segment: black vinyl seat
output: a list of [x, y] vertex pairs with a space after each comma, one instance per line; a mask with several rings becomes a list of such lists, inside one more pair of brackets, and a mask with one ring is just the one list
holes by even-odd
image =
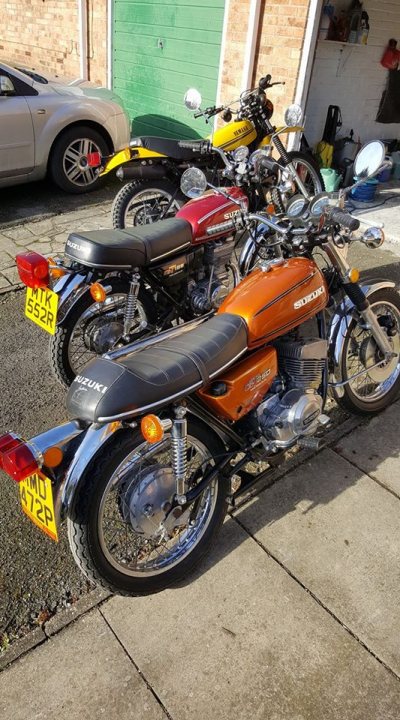
[[174, 339], [166, 340], [116, 361], [100, 358], [93, 359], [74, 381], [68, 392], [67, 403], [69, 414], [73, 417], [92, 422], [101, 422], [132, 417], [145, 411], [154, 412], [159, 408], [207, 384], [247, 350], [247, 325], [241, 316], [224, 313], [215, 316], [198, 327]]
[[192, 237], [192, 225], [184, 219], [176, 218], [169, 218], [154, 223], [123, 230], [105, 230], [71, 233], [66, 241], [65, 252], [70, 258], [84, 265], [99, 268], [129, 268], [145, 266], [183, 250], [191, 245]]
[[[196, 157], [196, 153], [190, 148], [183, 148], [179, 146], [179, 140], [154, 136], [141, 136], [140, 139], [143, 145], [146, 149], [151, 150], [164, 155], [175, 160], [182, 161], [188, 161], [192, 160]], [[201, 140], [199, 137], [199, 143]]]

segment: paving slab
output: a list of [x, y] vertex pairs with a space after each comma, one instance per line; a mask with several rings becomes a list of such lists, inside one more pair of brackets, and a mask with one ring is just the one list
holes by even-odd
[[114, 720], [164, 720], [167, 716], [97, 610], [81, 618], [77, 622], [18, 661], [0, 674], [0, 717], [4, 720], [97, 720], [102, 717]]
[[347, 437], [342, 439], [335, 448], [336, 451], [394, 492], [400, 497], [400, 402], [397, 402], [380, 415], [372, 419], [368, 425], [360, 428]]
[[311, 720], [398, 720], [400, 713], [400, 682], [364, 648], [242, 530], [231, 518], [225, 524], [219, 537], [219, 542], [203, 569], [191, 583], [156, 595], [142, 598], [112, 598], [102, 606], [101, 611], [137, 666], [174, 720]]
[[400, 676], [400, 620], [398, 599], [400, 595], [400, 501], [333, 451], [326, 450], [285, 477], [238, 514], [239, 521], [276, 558], [376, 655]]

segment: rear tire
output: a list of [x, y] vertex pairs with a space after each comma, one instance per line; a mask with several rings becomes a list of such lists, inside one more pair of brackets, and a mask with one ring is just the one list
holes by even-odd
[[177, 185], [166, 179], [159, 180], [134, 181], [124, 185], [115, 197], [112, 208], [112, 220], [114, 229], [124, 229], [154, 222], [165, 217], [173, 217], [179, 209], [187, 200]]
[[[146, 529], [152, 519], [138, 512], [141, 505], [140, 486], [147, 503], [153, 501], [156, 505], [144, 506], [153, 508], [166, 502], [174, 490], [174, 483], [166, 490], [153, 479], [154, 490], [143, 473], [165, 472], [164, 447], [150, 448], [143, 440], [141, 434], [130, 431], [116, 437], [95, 459], [85, 472], [80, 483], [71, 514], [67, 521], [69, 542], [75, 561], [87, 578], [116, 594], [134, 596], [156, 593], [186, 578], [209, 551], [227, 512], [227, 498], [230, 487], [229, 478], [217, 477], [211, 487], [205, 489], [198, 500], [193, 503], [186, 524], [167, 540], [147, 539], [146, 534], [136, 532], [131, 522], [140, 521]], [[188, 448], [198, 447], [200, 467], [210, 459], [224, 452], [224, 445], [208, 428], [194, 420], [188, 419]], [[125, 474], [122, 469], [135, 452], [136, 459]], [[161, 452], [160, 460], [151, 460]], [[172, 541], [172, 547], [168, 548], [166, 543]], [[134, 493], [136, 505], [131, 500]], [[168, 448], [168, 436], [164, 443]], [[133, 521], [130, 513], [136, 513]], [[156, 552], [154, 559], [149, 558]]]
[[[95, 351], [87, 350], [80, 360], [80, 364], [74, 360], [72, 346], [73, 334], [77, 333], [79, 338], [79, 323], [83, 321], [83, 316], [95, 304], [88, 290], [79, 300], [63, 324], [57, 327], [56, 332], [50, 339], [49, 351], [51, 368], [57, 381], [65, 387], [69, 387], [80, 370], [96, 355]], [[144, 315], [149, 326], [156, 324], [157, 312], [154, 301], [150, 294], [141, 287], [139, 291], [138, 300], [139, 313]], [[129, 289], [129, 283], [117, 278], [108, 278], [106, 284], [111, 285], [112, 289], [108, 297], [115, 295], [127, 296]], [[82, 336], [82, 345], [86, 345]], [[96, 319], [94, 315], [91, 320]]]

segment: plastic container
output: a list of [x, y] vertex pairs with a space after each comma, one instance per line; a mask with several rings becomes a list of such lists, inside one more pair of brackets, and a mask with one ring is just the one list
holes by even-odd
[[[368, 180], [352, 190], [350, 194], [353, 199], [360, 202], [370, 202], [374, 200], [378, 184], [378, 180], [374, 178]], [[356, 181], [359, 179], [355, 176], [354, 181]]]
[[321, 172], [326, 192], [332, 192], [338, 189], [341, 179], [341, 175], [335, 170], [331, 168], [321, 168]]
[[400, 179], [400, 151], [394, 151], [391, 156], [393, 163], [393, 177], [398, 180]]
[[377, 179], [379, 183], [383, 183], [389, 181], [391, 178], [391, 168], [389, 167], [390, 168], [386, 168], [383, 170], [378, 174], [376, 179]]

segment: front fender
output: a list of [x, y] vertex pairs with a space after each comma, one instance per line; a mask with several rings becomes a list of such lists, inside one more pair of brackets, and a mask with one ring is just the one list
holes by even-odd
[[60, 326], [65, 320], [71, 310], [82, 296], [88, 289], [88, 285], [87, 276], [80, 273], [74, 273], [72, 274], [68, 274], [60, 278], [53, 288], [53, 292], [57, 294], [59, 298], [57, 316], [57, 326]]
[[[351, 315], [354, 308], [354, 304], [347, 296], [337, 308], [329, 323], [328, 339], [329, 345], [329, 356], [333, 365], [333, 374], [335, 382], [342, 382], [343, 378], [341, 373], [344, 345], [345, 337], [349, 319], [349, 315]], [[396, 284], [392, 281], [388, 280], [377, 281], [369, 280], [364, 280], [359, 283], [364, 293], [367, 298], [375, 291], [386, 288], [395, 288]], [[343, 388], [336, 388], [336, 392], [343, 392]]]

